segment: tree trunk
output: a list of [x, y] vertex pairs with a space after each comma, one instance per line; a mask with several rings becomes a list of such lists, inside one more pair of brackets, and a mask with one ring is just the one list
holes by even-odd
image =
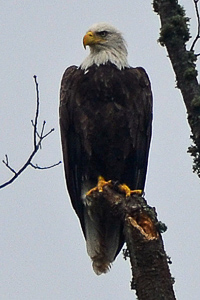
[[194, 53], [193, 47], [188, 51], [186, 48], [186, 43], [190, 38], [189, 28], [188, 26], [189, 18], [186, 17], [183, 7], [179, 5], [177, 0], [154, 0], [153, 3], [154, 11], [160, 16], [161, 24], [160, 36], [159, 41], [162, 46], [166, 46], [176, 77], [177, 82], [177, 86], [181, 91], [188, 115], [188, 120], [192, 133], [192, 137], [194, 144], [194, 146], [189, 147], [188, 151], [194, 158], [194, 162], [193, 169], [198, 175], [200, 178], [200, 88], [197, 79], [196, 61], [197, 57]]

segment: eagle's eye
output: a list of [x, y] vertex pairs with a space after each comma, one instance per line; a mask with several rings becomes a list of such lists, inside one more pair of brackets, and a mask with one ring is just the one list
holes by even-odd
[[102, 31], [98, 32], [98, 36], [99, 35], [102, 37], [106, 37], [108, 33], [107, 31]]

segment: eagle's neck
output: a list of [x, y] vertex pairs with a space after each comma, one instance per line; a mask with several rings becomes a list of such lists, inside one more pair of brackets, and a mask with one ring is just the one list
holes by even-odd
[[89, 56], [84, 60], [80, 67], [82, 68], [80, 69], [86, 70], [90, 67], [95, 64], [98, 66], [102, 64], [104, 65], [105, 64], [109, 62], [115, 65], [116, 65], [117, 68], [121, 70], [122, 69], [129, 66], [127, 59], [127, 53], [126, 48], [117, 50], [118, 49], [111, 48], [113, 49], [99, 49], [98, 51], [91, 48]]

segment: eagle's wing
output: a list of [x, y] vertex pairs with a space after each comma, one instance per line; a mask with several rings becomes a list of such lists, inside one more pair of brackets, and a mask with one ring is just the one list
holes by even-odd
[[148, 157], [151, 137], [152, 127], [152, 96], [151, 85], [147, 74], [145, 70], [141, 67], [131, 68], [126, 71], [130, 73], [130, 80], [132, 80], [132, 84], [131, 81], [129, 87], [130, 97], [130, 114], [127, 118], [129, 122], [130, 134], [132, 142], [132, 149], [128, 155], [126, 159], [126, 173], [129, 178], [125, 179], [125, 183], [129, 183], [133, 182], [132, 188], [137, 189], [144, 189], [145, 182], [147, 169]]
[[85, 234], [83, 210], [83, 204], [80, 200], [81, 196], [81, 173], [79, 169], [80, 164], [79, 162], [81, 158], [80, 142], [75, 132], [74, 124], [71, 119], [72, 117], [71, 104], [70, 100], [75, 98], [74, 94], [76, 91], [76, 81], [82, 71], [75, 66], [70, 66], [72, 67], [67, 68], [63, 75], [61, 83], [60, 96], [60, 105], [59, 109], [60, 125], [62, 148], [66, 181], [72, 204], [80, 220], [81, 224], [84, 234]]

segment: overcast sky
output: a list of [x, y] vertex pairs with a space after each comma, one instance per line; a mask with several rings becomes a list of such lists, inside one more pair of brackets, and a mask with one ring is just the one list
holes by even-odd
[[[199, 282], [200, 276], [200, 259], [199, 218], [200, 212], [199, 179], [191, 172], [192, 160], [187, 153], [187, 148], [190, 144], [190, 132], [186, 118], [186, 113], [179, 90], [175, 86], [174, 75], [165, 50], [157, 42], [159, 31], [159, 18], [152, 10], [151, 1], [143, 0], [105, 1], [93, 0], [77, 1], [27, 0], [5, 1], [1, 0], [0, 19], [1, 42], [0, 69], [0, 96], [1, 100], [0, 119], [0, 160], [8, 153], [11, 166], [17, 169], [26, 161], [32, 149], [32, 129], [30, 120], [34, 118], [35, 110], [35, 88], [32, 75], [38, 75], [41, 105], [40, 116], [40, 125], [45, 118], [47, 131], [54, 126], [55, 130], [44, 142], [42, 149], [33, 162], [45, 166], [61, 160], [61, 152], [58, 122], [58, 98], [61, 75], [67, 67], [73, 64], [79, 65], [88, 53], [82, 46], [82, 38], [91, 24], [101, 21], [109, 22], [122, 31], [128, 44], [129, 62], [132, 66], [143, 66], [147, 71], [151, 80], [154, 97], [154, 112], [153, 135], [146, 188], [146, 197], [149, 204], [156, 207], [159, 219], [167, 224], [168, 230], [163, 236], [166, 252], [172, 259], [171, 272], [176, 281], [174, 288], [178, 299], [185, 300], [200, 300]], [[106, 300], [114, 299], [126, 300], [135, 298], [130, 290], [130, 266], [120, 253], [109, 273], [98, 277], [93, 272], [90, 260], [86, 253], [85, 244], [78, 220], [72, 208], [66, 191], [62, 165], [47, 171], [37, 171], [29, 168], [11, 185], [0, 191], [0, 300], [65, 300], [91, 300], [95, 299]], [[182, 0], [192, 23], [191, 28], [194, 37], [196, 25], [192, 0]], [[0, 184], [9, 179], [12, 174], [0, 162]]]

